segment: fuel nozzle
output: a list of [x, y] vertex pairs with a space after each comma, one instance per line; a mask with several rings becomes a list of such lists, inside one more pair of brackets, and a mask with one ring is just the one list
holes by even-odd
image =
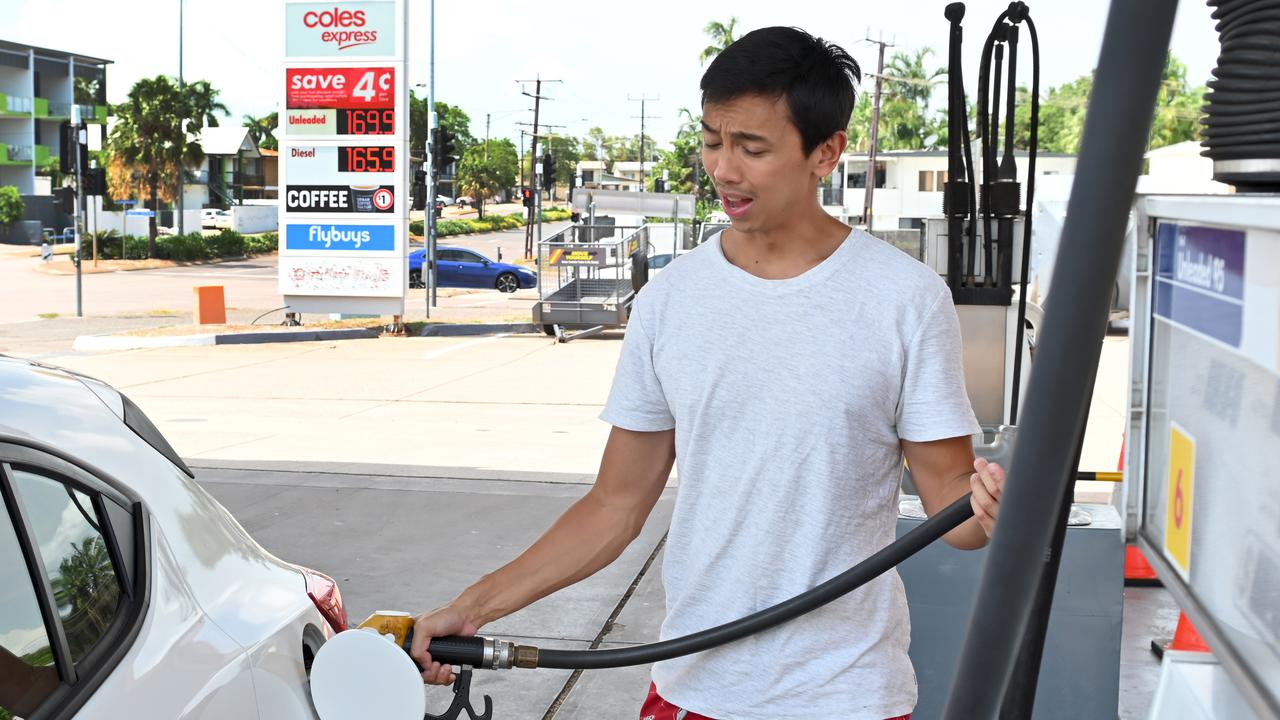
[[[431, 639], [427, 649], [434, 661], [449, 665], [469, 666], [480, 669], [536, 668], [538, 660], [538, 648], [480, 636], [445, 636]], [[408, 653], [412, 647], [414, 632], [414, 619], [410, 614], [396, 611], [378, 611], [356, 626], [361, 629], [371, 629], [382, 635], [391, 635], [398, 646]]]

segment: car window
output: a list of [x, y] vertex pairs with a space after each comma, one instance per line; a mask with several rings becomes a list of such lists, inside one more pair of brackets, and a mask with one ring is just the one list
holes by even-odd
[[457, 252], [452, 250], [445, 250], [437, 249], [437, 257], [439, 261], [448, 262], [458, 262], [460, 259]]
[[101, 524], [89, 496], [53, 478], [13, 466], [12, 473], [13, 483], [28, 518], [51, 586], [66, 636], [72, 661], [78, 665], [105, 634], [120, 609], [121, 585], [100, 528]]
[[39, 607], [34, 587], [18, 541], [7, 502], [0, 495], [0, 609], [0, 682], [0, 720], [31, 715], [58, 685], [59, 679], [49, 638]]
[[459, 260], [463, 262], [481, 263], [485, 262], [485, 258], [476, 253], [468, 251], [458, 251], [460, 256]]

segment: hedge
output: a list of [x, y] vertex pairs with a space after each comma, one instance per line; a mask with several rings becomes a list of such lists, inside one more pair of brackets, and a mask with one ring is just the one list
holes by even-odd
[[[436, 225], [437, 237], [480, 233], [524, 227], [526, 215], [521, 212], [507, 215], [488, 215], [483, 220], [471, 218], [438, 219]], [[570, 219], [571, 211], [564, 209], [550, 209], [541, 211], [542, 222], [560, 221]], [[424, 221], [411, 221], [410, 226], [410, 233], [419, 237], [425, 233]]]
[[[278, 248], [278, 235], [274, 233], [247, 236], [228, 230], [224, 230], [218, 234], [206, 237], [198, 233], [157, 237], [157, 258], [182, 262], [189, 262], [241, 257], [275, 252]], [[121, 259], [121, 235], [113, 230], [97, 234], [99, 259]], [[123, 240], [123, 259], [144, 259], [148, 258], [149, 244], [147, 238], [130, 235]], [[91, 259], [93, 251], [92, 237], [81, 246], [82, 259]]]

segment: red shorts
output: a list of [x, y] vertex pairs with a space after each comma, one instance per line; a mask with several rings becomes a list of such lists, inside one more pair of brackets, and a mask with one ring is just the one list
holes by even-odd
[[[640, 713], [640, 720], [713, 720], [708, 717], [684, 710], [664, 700], [658, 693], [655, 685], [651, 683], [648, 695]], [[888, 720], [910, 720], [911, 716], [908, 714]]]

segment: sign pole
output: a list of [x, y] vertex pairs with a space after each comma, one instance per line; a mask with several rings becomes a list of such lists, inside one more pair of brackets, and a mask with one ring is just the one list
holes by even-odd
[[84, 187], [81, 169], [81, 121], [79, 105], [72, 104], [72, 126], [75, 132], [75, 152], [74, 157], [76, 177], [76, 201], [74, 223], [74, 263], [76, 271], [76, 317], [82, 317], [82, 273], [80, 253], [82, 241], [81, 226], [83, 218], [83, 211]]

